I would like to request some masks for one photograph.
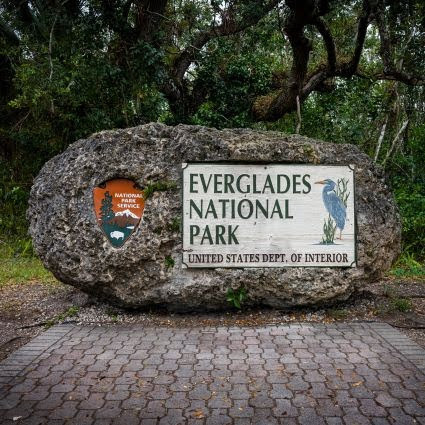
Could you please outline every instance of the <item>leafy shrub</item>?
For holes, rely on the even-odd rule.
[[[412,277],[425,276],[425,265],[420,263],[415,259],[415,255],[405,252],[396,263],[395,267],[391,270],[390,274],[399,277]]]
[[[415,253],[417,257],[421,259],[425,258],[425,194],[421,192],[420,187],[400,187],[396,193],[396,198],[402,217],[403,235],[404,251],[408,253]]]
[[[407,312],[411,310],[412,309],[412,305],[411,301],[405,298],[396,298],[391,301],[391,306],[393,310],[396,310],[400,312]]]
[[[226,295],[227,295],[227,301],[232,304],[235,308],[240,309],[242,308],[242,305],[245,301],[247,297],[247,292],[245,288],[241,287],[235,290],[231,288],[229,288]]]

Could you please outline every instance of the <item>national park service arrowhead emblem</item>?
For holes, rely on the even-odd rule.
[[[113,179],[93,189],[94,208],[98,224],[105,234],[110,243],[115,247],[121,247],[128,239],[135,230],[139,224],[143,215],[144,207],[145,203],[143,191],[137,187],[133,181],[126,179]]]

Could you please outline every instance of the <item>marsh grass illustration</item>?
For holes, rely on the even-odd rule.
[[[323,229],[322,244],[333,244],[334,242],[335,235],[336,231],[336,225],[334,221],[331,217],[330,214],[327,219],[324,219]]]
[[[350,194],[349,190],[348,192],[348,187],[349,179],[343,178],[337,180],[336,193],[343,203],[346,208],[347,206],[347,201]]]

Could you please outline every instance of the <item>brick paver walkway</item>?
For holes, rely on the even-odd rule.
[[[344,324],[296,324],[255,328],[227,328],[155,329],[138,326],[89,326],[61,325],[48,330],[0,364],[0,422],[4,424],[164,424],[239,424],[309,424],[425,424],[425,352],[416,344],[386,324],[370,323]]]

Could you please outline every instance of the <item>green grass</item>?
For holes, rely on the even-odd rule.
[[[414,255],[408,253],[404,253],[397,262],[390,272],[390,275],[398,277],[424,278],[425,278],[425,264],[416,260]]]
[[[349,313],[346,309],[342,309],[334,308],[336,309],[331,309],[328,311],[328,315],[332,318],[336,320],[342,320],[347,318]]]
[[[74,317],[78,314],[79,310],[79,307],[75,306],[71,306],[64,312],[47,321],[45,325],[45,328],[49,328],[55,325],[56,324],[61,322],[68,318]]]
[[[411,301],[405,298],[394,298],[391,302],[390,306],[393,311],[406,312],[410,311],[412,309],[412,305]]]
[[[40,260],[32,254],[32,250],[28,253],[24,254],[15,252],[10,246],[1,243],[0,248],[0,287],[10,284],[22,284],[34,281],[51,284],[57,282],[51,273],[45,269]]]

